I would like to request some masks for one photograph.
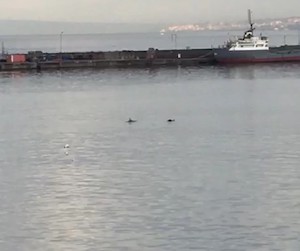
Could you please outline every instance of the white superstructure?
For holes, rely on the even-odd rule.
[[[244,36],[233,41],[228,41],[227,46],[229,49],[229,51],[240,51],[259,50],[269,50],[268,38],[264,36],[257,37],[253,35],[253,32],[255,28],[253,28],[254,23],[253,25],[251,18],[251,12],[252,11],[248,10],[248,16],[250,27],[250,29],[244,33]]]

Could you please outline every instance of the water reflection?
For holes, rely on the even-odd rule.
[[[298,78],[298,71],[300,68],[300,64],[296,63],[285,63],[283,64],[271,63],[269,64],[255,64],[235,65],[217,66],[215,70],[216,70],[217,74],[219,73],[221,77],[232,79],[245,79],[249,80],[258,79],[271,79],[269,80],[280,78],[290,78],[288,77],[294,78],[296,75]]]
[[[217,66],[157,69],[134,69],[81,70],[27,73],[19,77],[0,77],[0,132],[2,136],[0,142],[0,250],[9,250],[190,250],[194,249],[213,250],[227,249],[235,251],[244,249],[283,250],[297,246],[299,229],[299,169],[300,127],[299,112],[299,64],[276,65],[235,66]],[[125,122],[130,116],[139,121],[130,126]],[[65,155],[64,144],[70,144],[69,155]],[[165,121],[171,117],[176,121],[170,124]]]
[[[75,75],[78,80],[92,83],[97,79],[99,80],[101,85],[106,84],[119,84],[118,78],[124,78],[124,84],[129,84],[128,82],[144,76],[148,81],[151,79],[157,82],[173,78],[185,78],[202,80],[215,79],[221,79],[225,78],[232,79],[243,79],[247,80],[262,79],[267,79],[290,78],[300,77],[300,63],[270,63],[268,64],[256,64],[234,65],[221,65],[209,66],[207,65],[195,67],[157,67],[141,69],[140,68],[134,69],[78,69],[45,71],[41,72],[29,71],[31,72],[2,72],[0,75],[0,83],[7,84],[7,79],[11,79],[12,83],[16,84],[24,78],[31,78],[32,81],[38,84],[44,84],[44,78],[53,78],[54,81],[59,81],[63,84],[72,84],[73,78]],[[116,76],[117,80],[111,76]],[[77,82],[81,85],[81,82]]]

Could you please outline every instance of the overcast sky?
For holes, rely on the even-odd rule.
[[[237,20],[246,19],[247,8],[253,9],[255,19],[259,19],[265,17],[275,17],[300,16],[300,0],[221,0],[0,0],[1,4],[0,11],[0,19],[29,20],[58,21],[93,22],[98,22],[105,23],[109,22],[146,23],[183,23],[208,21]]]

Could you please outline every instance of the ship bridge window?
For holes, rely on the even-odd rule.
[[[243,48],[244,47],[253,47],[255,45],[249,44],[244,44],[239,46]]]
[[[252,43],[242,43],[241,46],[244,45],[242,46],[249,47],[249,46],[253,47],[255,45]]]

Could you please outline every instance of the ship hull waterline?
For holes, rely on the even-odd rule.
[[[216,49],[214,52],[214,56],[217,63],[222,64],[240,64],[259,63],[294,62],[300,62],[300,50],[294,48],[290,50],[285,49],[281,50],[280,47],[268,50],[257,51],[255,50],[243,51],[231,51],[226,48],[220,49]]]

